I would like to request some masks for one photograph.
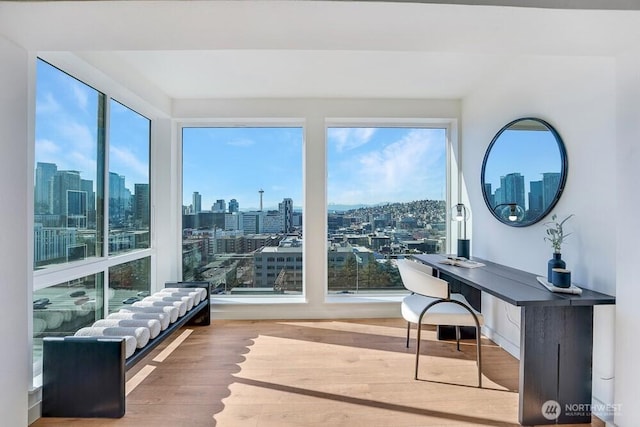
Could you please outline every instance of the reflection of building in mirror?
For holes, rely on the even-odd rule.
[[[552,172],[541,173],[543,179],[529,182],[529,191],[526,195],[525,176],[517,172],[512,172],[500,177],[500,186],[492,192],[492,188],[491,183],[485,183],[485,193],[488,195],[491,206],[495,207],[499,205],[515,204],[521,207],[525,212],[525,219],[528,220],[535,218],[543,212],[554,200],[560,184],[560,173]]]

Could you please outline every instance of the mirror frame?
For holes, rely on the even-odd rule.
[[[554,127],[544,120],[533,117],[523,117],[511,121],[500,129],[494,136],[485,153],[482,165],[481,174],[481,184],[484,201],[492,215],[500,222],[509,226],[516,227],[524,227],[532,225],[540,221],[548,215],[555,206],[560,198],[564,190],[568,174],[568,162],[566,150],[564,143],[559,134]],[[491,206],[490,201],[485,188],[485,171],[488,159],[492,149],[502,134],[512,126],[517,123],[526,120],[538,122],[549,130],[555,139],[559,150],[561,166],[559,186],[554,198],[539,216],[528,222],[512,222],[500,217],[495,211],[495,208]]]

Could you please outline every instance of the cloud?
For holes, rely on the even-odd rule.
[[[238,139],[234,139],[227,141],[227,145],[228,145],[236,147],[247,147],[251,146],[255,144],[255,141],[252,140],[247,138],[236,138]]]
[[[73,120],[62,120],[58,122],[57,129],[58,133],[68,146],[70,149],[74,148],[78,150],[94,153],[96,152],[97,143],[96,138],[91,129],[86,125],[77,122]]]
[[[39,118],[42,115],[47,115],[59,113],[62,109],[60,104],[57,101],[51,92],[47,92],[41,96],[38,96],[36,100],[36,114]]]
[[[339,152],[348,151],[368,143],[376,132],[376,128],[329,128],[328,133],[328,139],[336,142],[336,151]]]
[[[35,149],[38,154],[39,158],[47,158],[51,156],[57,156],[60,152],[60,147],[53,141],[49,139],[43,138],[44,139],[39,139],[35,141]]]
[[[444,185],[444,164],[441,138],[433,139],[430,129],[415,129],[408,133],[401,139],[390,143],[378,149],[348,159],[342,167],[344,171],[331,175],[330,203],[371,203],[418,200],[437,197],[429,192],[430,188]]]
[[[95,188],[96,172],[96,159],[94,158],[88,157],[82,152],[75,151],[67,154],[67,159],[69,159],[72,166],[66,168],[73,170],[76,170],[80,172],[82,178],[94,181],[94,186]]]
[[[133,172],[133,176],[128,176],[126,181],[132,181],[127,183],[129,185],[136,183],[149,183],[149,165],[147,161],[142,161],[136,157],[136,155],[126,148],[116,146],[112,144],[110,148],[110,170],[126,176],[129,172]],[[115,167],[121,167],[125,170],[115,170]],[[114,167],[113,165],[119,165]]]
[[[71,91],[72,96],[76,103],[76,105],[84,111],[87,109],[89,97],[89,87],[84,84],[79,82],[74,79],[69,79],[69,84]]]

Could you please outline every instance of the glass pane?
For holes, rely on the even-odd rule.
[[[141,259],[122,264],[109,268],[109,313],[117,312],[125,305],[138,301],[142,299],[150,294],[150,257]]]
[[[104,293],[103,282],[103,274],[99,273],[38,290],[33,293],[33,348],[34,376],[41,372],[42,356],[42,338],[48,336],[65,336],[72,335],[81,328],[90,326],[97,320],[103,317],[104,310],[103,297]]]
[[[37,60],[37,79],[35,141],[34,220],[34,268],[38,269],[49,265],[69,262],[102,255],[102,165],[104,157],[104,95],[83,83],[43,61]]]
[[[404,291],[394,260],[412,253],[437,253],[446,251],[447,210],[446,205],[446,129],[416,128],[344,128],[332,127],[327,130],[328,206],[328,289],[330,293],[371,293]]]
[[[214,285],[214,293],[222,294],[251,295],[300,294],[302,290],[302,158],[303,128],[238,128],[183,128],[183,280],[206,280]]]
[[[112,99],[110,105],[109,186],[109,254],[111,255],[150,247],[149,165],[150,135],[150,120]]]

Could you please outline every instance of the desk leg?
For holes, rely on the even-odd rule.
[[[593,312],[593,306],[524,306],[521,311],[521,332],[519,400],[519,420],[522,425],[584,423],[591,423],[592,377]],[[550,400],[558,404],[544,404]],[[545,405],[546,414],[542,412]]]

